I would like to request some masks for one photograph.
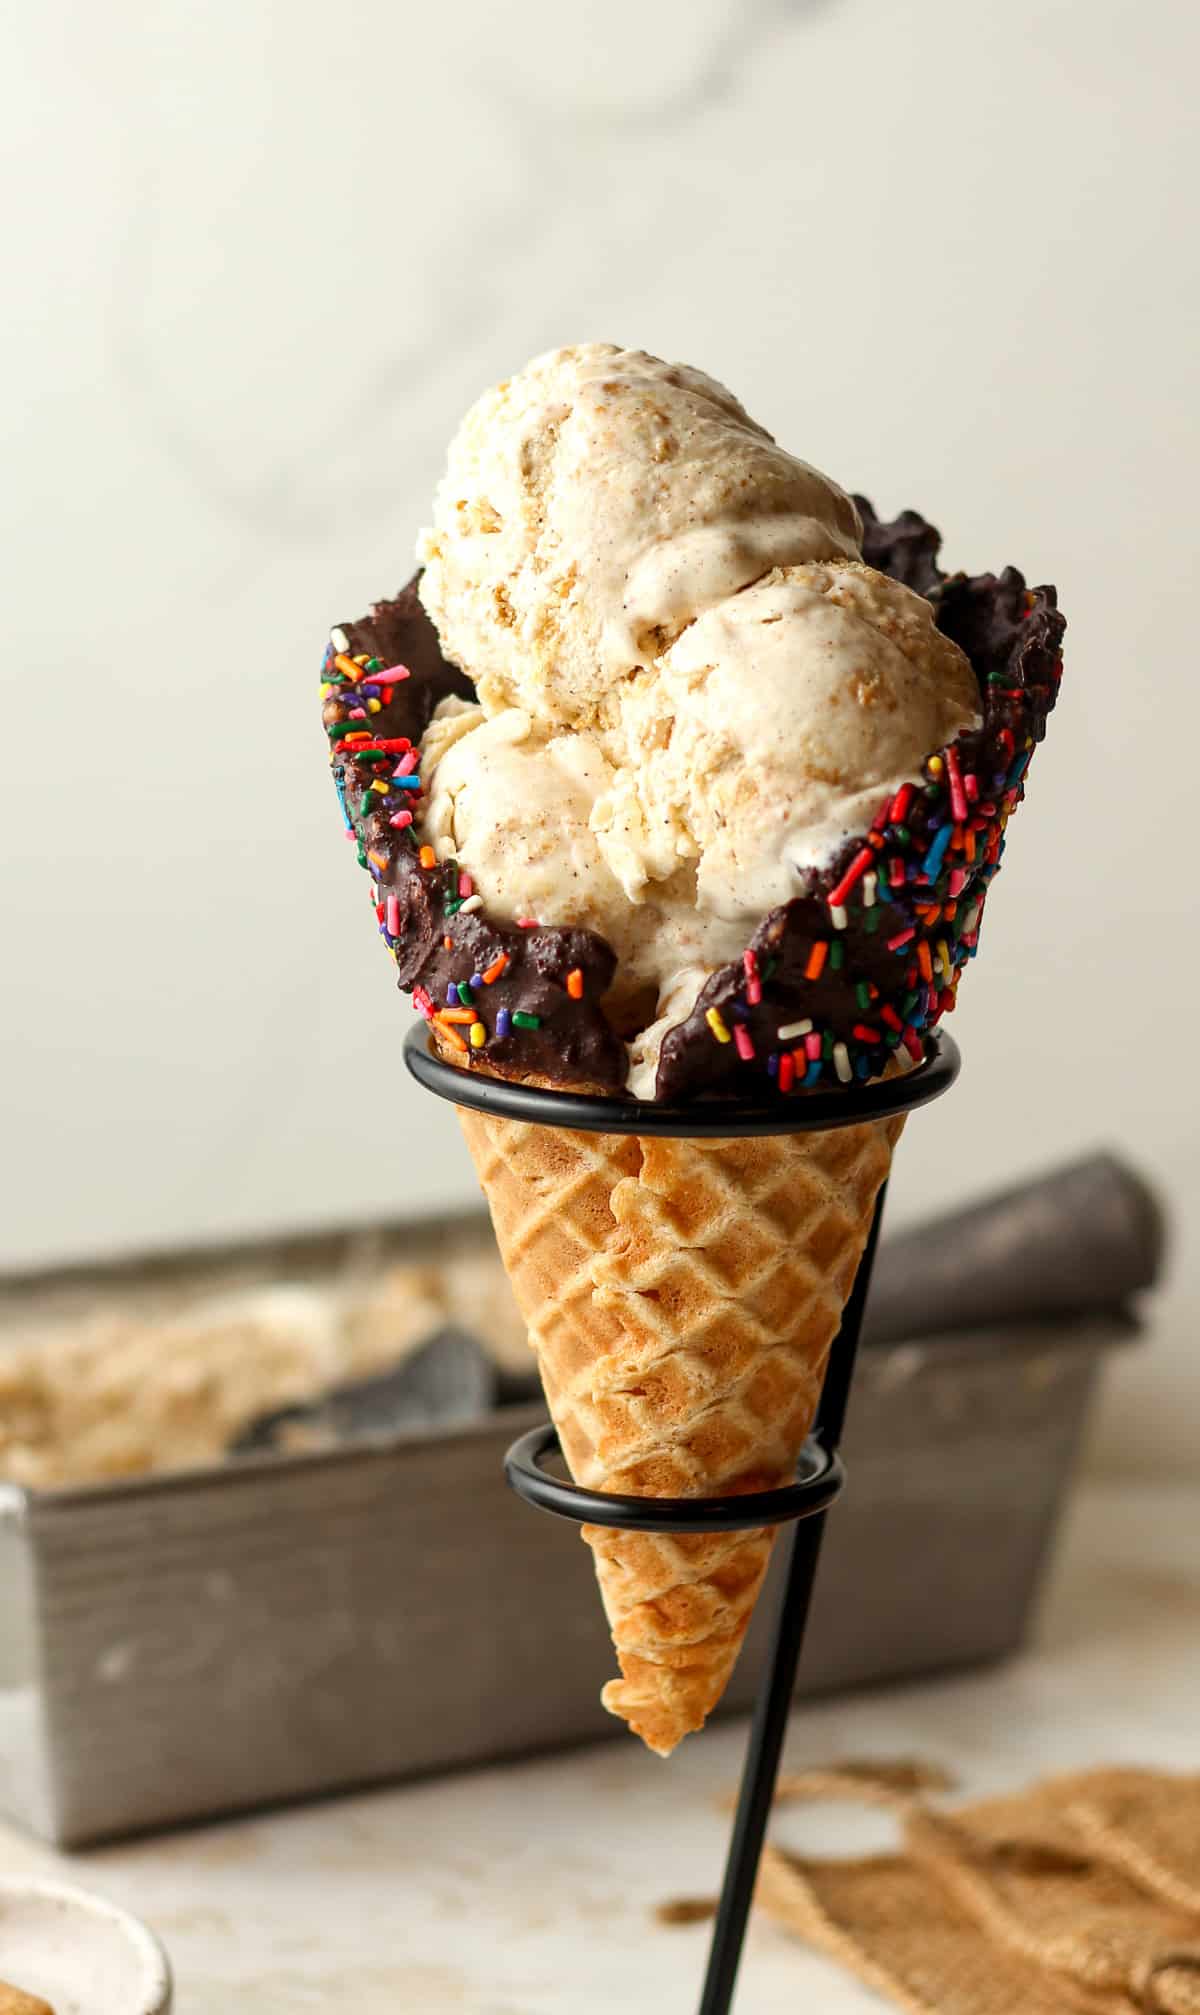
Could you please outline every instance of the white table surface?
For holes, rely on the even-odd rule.
[[[533,1764],[498,1768],[77,1855],[59,1855],[0,1823],[0,1875],[60,1873],[148,1918],[167,1944],[176,1969],[178,2015],[295,2015],[310,2008],[356,2015],[610,2015],[613,2009],[692,2015],[709,1929],[661,1927],[653,1916],[658,1901],[713,1892],[729,1824],[717,1802],[737,1777],[745,1723],[730,1723],[689,1742],[665,1765],[627,1739]],[[1042,1771],[1110,1760],[1196,1768],[1200,1729],[1194,1677],[1200,1666],[1200,1488],[1127,1482],[1081,1490],[1067,1525],[1029,1651],[1000,1669],[809,1706],[794,1715],[786,1759],[793,1765],[851,1757],[920,1755],[949,1765],[969,1792],[1004,1788]],[[770,1926],[754,1926],[743,1967],[739,2011],[768,2015],[809,2007],[838,2015],[880,2008],[874,1998]],[[823,1807],[780,1822],[785,1837],[842,1850],[868,1843],[862,1824]]]

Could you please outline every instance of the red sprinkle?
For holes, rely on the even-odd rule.
[[[828,943],[824,941],[818,941],[813,944],[805,969],[805,979],[813,982],[819,978],[824,968],[828,954]]]
[[[902,823],[911,803],[913,795],[913,786],[906,782],[900,787],[891,803],[888,816],[889,823],[897,824]]]
[[[887,948],[892,951],[898,951],[911,942],[916,934],[915,927],[910,927],[887,941]]]
[[[888,865],[889,884],[894,887],[902,885],[905,879],[905,873],[903,861],[897,857],[893,857]]]
[[[948,775],[952,816],[956,823],[963,823],[968,816],[966,794],[964,789],[957,751],[951,744],[946,751],[946,764]]]
[[[878,1045],[881,1040],[880,1033],[861,1023],[853,1026],[852,1032],[855,1038],[870,1045]]]
[[[752,1006],[760,1005],[762,998],[762,986],[760,978],[756,974],[747,979],[745,990],[745,995],[747,1003]]]
[[[889,1005],[884,1005],[879,1010],[882,1019],[889,1027],[898,1032],[902,1031],[904,1024],[895,1009]]]
[[[874,852],[870,846],[864,846],[855,856],[841,879],[827,896],[827,902],[830,908],[841,907],[856,884],[873,864]]]
[[[822,1039],[819,1032],[814,1031],[805,1037],[803,1046],[806,1059],[810,1062],[820,1060],[822,1047]]]
[[[733,1031],[735,1044],[739,1057],[744,1061],[750,1061],[754,1059],[756,1052],[751,1036],[743,1024],[736,1023]]]
[[[780,1059],[778,1075],[779,1090],[783,1093],[787,1093],[792,1089],[795,1076],[795,1063],[791,1052],[785,1052]]]
[[[468,899],[474,892],[474,884],[471,876],[464,871],[459,874],[458,881],[458,894],[461,899]]]
[[[386,900],[386,928],[389,935],[394,937],[399,936],[401,927],[400,906],[398,897],[394,894],[390,894]]]
[[[919,1037],[914,1029],[907,1027],[902,1031],[902,1042],[915,1062],[919,1062],[923,1059],[924,1051]]]

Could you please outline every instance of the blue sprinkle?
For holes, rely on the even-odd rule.
[[[1010,788],[1018,782],[1023,775],[1031,759],[1032,751],[1027,751],[1016,760],[1008,773],[1008,784]]]
[[[941,871],[945,856],[953,834],[953,827],[948,823],[942,826],[930,846],[924,858],[924,869],[931,882],[936,880]]]
[[[812,1088],[819,1080],[822,1069],[822,1064],[819,1058],[810,1063],[805,1073],[802,1083],[804,1088]]]
[[[502,1040],[511,1034],[511,1014],[507,1008],[501,1008],[497,1014],[495,1026],[495,1036]]]
[[[750,1009],[742,1000],[736,999],[729,1004],[731,1013],[738,1021],[745,1022],[750,1018]]]
[[[481,988],[484,983],[482,974],[477,972],[470,976],[469,984],[472,989]]]
[[[768,1075],[774,1078],[778,1073],[780,1058],[779,1053],[773,1052],[768,1055],[766,1067]]]
[[[420,790],[420,777],[416,775],[405,775],[403,776],[393,776],[392,782],[394,787],[407,790]]]
[[[457,987],[454,982],[450,982],[447,986],[446,991],[446,1003],[451,1006],[456,1007],[460,1004]]]
[[[871,1074],[871,1060],[865,1056],[859,1056],[856,1060],[854,1066],[855,1075],[861,1080],[866,1080]]]
[[[335,785],[345,827],[350,830],[352,823],[347,808],[343,783],[339,780],[335,780]]]

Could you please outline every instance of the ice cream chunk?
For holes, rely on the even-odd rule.
[[[618,720],[606,740],[623,748],[612,786],[596,803],[591,819],[603,855],[632,902],[641,900],[647,884],[675,873],[682,859],[697,864],[696,902],[707,914],[750,922],[793,898],[853,834],[870,825],[882,797],[918,775],[925,756],[980,720],[978,684],[964,655],[937,630],[928,601],[857,561],[784,568],[706,611],[664,654],[621,688]]]
[[[605,343],[549,352],[478,400],[457,431],[435,505],[435,525],[420,540],[421,594],[448,657],[469,672],[489,713],[514,704],[544,725],[591,725],[607,720],[614,691],[628,672],[662,654],[690,621],[777,566],[859,556],[860,525],[853,503],[837,485],[779,447],[720,384],[700,372]]]

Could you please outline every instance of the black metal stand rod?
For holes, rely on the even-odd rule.
[[[769,1667],[756,1701],[725,1874],[710,1950],[699,2015],[729,2015],[790,1712],[826,1517],[823,1513],[796,1526],[788,1542],[790,1551],[775,1629]]]
[[[758,1694],[747,1747],[740,1792],[698,2015],[729,2015],[791,1708],[827,1515],[824,1511],[798,1525],[793,1534],[766,1673]],[[817,1436],[829,1454],[835,1454],[841,1437],[884,1205],[886,1186],[879,1193],[867,1243],[830,1357],[817,1420]]]

